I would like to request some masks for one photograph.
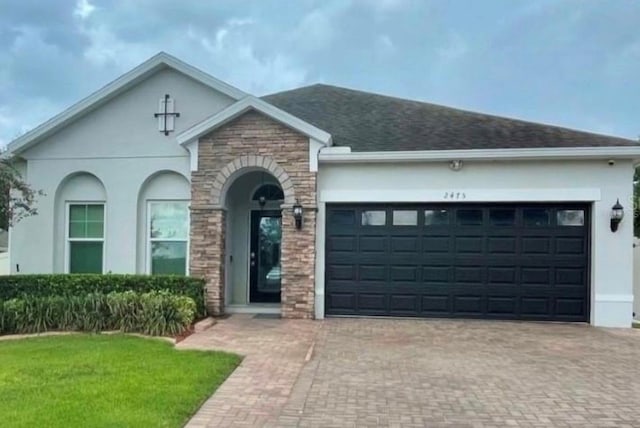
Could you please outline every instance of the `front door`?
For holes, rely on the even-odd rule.
[[[281,282],[281,237],[282,233],[281,222],[281,212],[272,210],[261,210],[251,212],[251,235],[250,258],[250,286],[249,301],[253,303],[280,302]]]

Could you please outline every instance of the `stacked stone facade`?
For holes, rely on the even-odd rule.
[[[281,308],[283,318],[312,318],[314,310],[315,252],[316,198],[316,173],[309,171],[309,138],[261,114],[251,111],[200,139],[198,147],[198,170],[192,173],[192,196],[190,262],[190,275],[205,277],[207,284],[207,308],[214,316],[224,313],[225,265],[228,261],[225,249],[226,222],[225,193],[235,179],[244,173],[258,169],[269,172],[279,181],[285,195],[282,214],[281,272]],[[298,231],[292,214],[292,206],[297,200],[304,208],[303,227]]]

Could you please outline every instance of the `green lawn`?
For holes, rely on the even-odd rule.
[[[0,426],[19,427],[181,427],[199,407],[239,364],[240,358],[234,355],[219,352],[179,351],[166,341],[121,335],[71,335],[0,341]]]

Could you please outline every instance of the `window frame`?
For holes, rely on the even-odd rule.
[[[106,201],[65,201],[65,253],[64,274],[70,274],[71,253],[71,242],[102,242],[102,274],[105,274],[106,256],[106,246],[107,224],[107,208]],[[93,205],[99,205],[103,207],[103,231],[102,238],[70,238],[70,221],[71,223],[70,210],[71,206],[75,206],[80,205],[86,206]]]
[[[185,242],[186,246],[185,257],[185,271],[184,276],[189,276],[190,272],[190,217],[190,200],[184,199],[151,199],[146,201],[146,224],[144,234],[145,232],[145,250],[146,254],[145,261],[145,270],[148,275],[154,275],[152,271],[152,242]],[[166,204],[168,203],[184,203],[187,208],[187,222],[186,239],[166,238],[151,238],[151,206],[154,204]]]

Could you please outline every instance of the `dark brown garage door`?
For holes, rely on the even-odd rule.
[[[589,240],[590,218],[588,204],[528,204],[356,205],[327,205],[326,269],[326,315],[343,315],[484,318],[571,321],[587,321],[589,312]]]

